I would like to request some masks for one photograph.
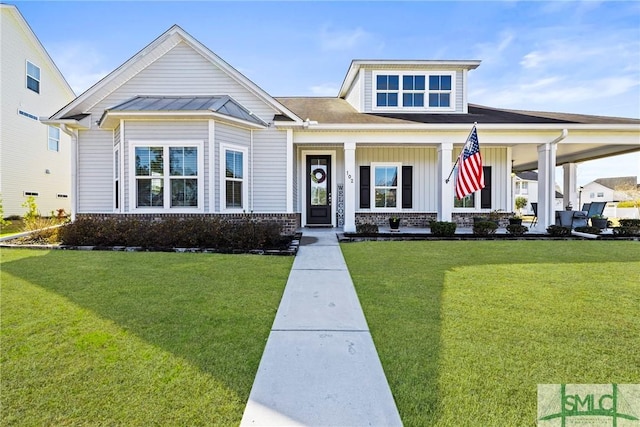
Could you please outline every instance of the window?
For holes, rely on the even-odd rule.
[[[528,195],[528,182],[516,182],[516,194],[523,195]]]
[[[376,78],[376,87],[377,93],[376,98],[377,100],[376,105],[379,107],[398,107],[399,75],[378,75]]]
[[[372,194],[374,201],[374,208],[381,209],[398,209],[401,205],[400,198],[401,180],[399,173],[401,164],[372,164],[373,172]]]
[[[480,190],[473,193],[458,201],[454,194],[454,208],[469,209],[475,210],[482,209],[492,209],[492,166],[483,166],[483,170],[485,187]]]
[[[134,172],[135,197],[133,201],[134,208],[147,209],[152,208],[165,210],[186,209],[191,210],[201,208],[201,201],[203,197],[202,172],[202,144],[189,144],[168,142],[150,145],[132,142],[132,149],[135,157]],[[114,181],[116,196],[115,208],[119,208],[119,156],[117,150],[114,156]]]
[[[49,125],[48,130],[48,147],[49,151],[53,151],[57,152],[59,151],[60,133],[60,129]]]
[[[428,74],[403,73],[393,74],[376,74],[374,71],[375,99],[374,109],[396,108],[400,107],[411,109],[442,109],[451,110],[452,106],[454,73]]]
[[[246,191],[245,188],[246,152],[245,148],[223,147],[224,171],[224,209],[231,209],[242,210],[245,206]]]
[[[602,198],[604,197],[604,193],[602,192],[598,192],[597,195],[598,198]]]
[[[40,68],[28,61],[27,60],[26,73],[26,87],[31,90],[37,93],[40,93]]]
[[[120,208],[120,161],[119,144],[114,150],[114,207],[117,212]]]
[[[403,78],[403,107],[424,107],[425,75],[405,75]]]
[[[475,201],[477,192],[467,196],[460,200],[454,197],[454,207],[457,208],[474,208],[475,206]]]
[[[429,107],[445,107],[447,108],[451,106],[451,100],[450,100],[452,89],[452,75],[429,75]]]

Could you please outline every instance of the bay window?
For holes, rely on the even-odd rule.
[[[164,142],[153,143],[132,142],[131,149],[134,158],[132,175],[135,182],[132,186],[131,204],[134,209],[147,210],[183,210],[187,211],[202,210],[203,206],[203,162],[202,143],[186,142]]]

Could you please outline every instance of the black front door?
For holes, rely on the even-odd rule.
[[[309,225],[332,225],[331,216],[331,155],[309,155],[306,162],[307,202],[307,219],[306,223]]]

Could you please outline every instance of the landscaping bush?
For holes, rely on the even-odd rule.
[[[601,229],[599,227],[587,226],[580,226],[582,227],[577,227],[576,226],[575,231],[583,233],[592,234],[596,235],[601,233]]]
[[[619,225],[622,227],[640,227],[640,219],[619,219]]]
[[[216,217],[212,218],[186,218],[174,217],[154,221],[135,218],[99,218],[83,217],[59,230],[61,244],[73,246],[114,246],[141,247],[147,249],[193,248],[205,248],[217,250],[221,252],[246,251],[257,249],[277,249],[287,247],[290,238],[281,234],[281,226],[274,222],[261,222],[248,218],[239,222],[235,222]]]
[[[620,226],[613,228],[613,233],[615,236],[626,237],[640,236],[640,219],[621,219],[618,221]]]
[[[515,224],[511,224],[506,227],[508,233],[515,236],[520,236],[524,234],[529,231],[528,227],[521,225]]]
[[[445,237],[448,236],[454,236],[457,226],[455,222],[439,221],[431,221],[430,224],[431,233],[435,236]]]
[[[498,227],[497,223],[493,221],[481,221],[473,224],[473,234],[477,235],[481,235],[483,236],[495,234]]]
[[[361,234],[371,235],[374,234],[378,234],[379,230],[378,226],[375,224],[369,223],[366,223],[362,224],[357,224],[356,227],[356,233]]]
[[[554,225],[550,225],[547,229],[547,233],[554,237],[563,237],[570,236],[571,234],[571,228]]]

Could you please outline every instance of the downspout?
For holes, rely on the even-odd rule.
[[[74,129],[69,128],[65,123],[60,124],[60,129],[71,137],[71,175],[71,221],[75,222],[78,209],[78,189],[77,170],[78,148],[78,131]]]

